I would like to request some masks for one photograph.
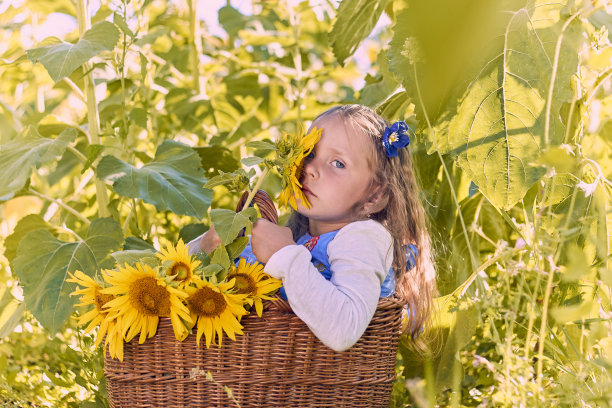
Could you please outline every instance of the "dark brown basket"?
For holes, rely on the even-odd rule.
[[[244,334],[233,341],[224,336],[223,346],[212,345],[207,349],[202,338],[200,347],[196,347],[196,336],[192,334],[182,342],[176,341],[169,317],[161,318],[156,335],[139,345],[137,337],[125,344],[123,362],[105,355],[105,373],[110,405],[114,408],[177,407],[255,407],[302,407],[365,408],[388,407],[395,374],[395,363],[400,331],[403,303],[394,298],[384,298],[379,301],[375,315],[361,339],[349,351],[335,352],[320,342],[309,329],[292,311],[288,303],[282,299],[264,302],[263,318],[251,313],[241,320]],[[263,217],[273,222],[278,220],[274,204],[262,189],[253,197]],[[246,192],[236,210],[241,211],[246,200]],[[234,401],[228,396],[227,389],[231,390]],[[213,382],[207,378],[206,373],[212,375]]]
[[[253,313],[242,319],[245,334],[234,341],[224,337],[222,346],[212,345],[207,349],[202,338],[200,347],[196,346],[195,335],[190,335],[182,343],[175,339],[169,318],[161,318],[156,335],[141,344],[135,339],[125,345],[123,363],[106,355],[105,372],[110,403],[113,408],[152,407],[237,407],[223,388],[228,386],[240,407],[368,407],[388,407],[395,374],[394,369],[398,344],[403,304],[394,298],[380,299],[374,318],[361,338],[349,351],[335,352],[322,344],[292,311],[286,301],[266,302],[262,319]],[[205,378],[207,371],[212,375],[214,382]]]

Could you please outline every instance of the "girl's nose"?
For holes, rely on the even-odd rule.
[[[315,163],[314,164],[315,159],[306,159],[304,163],[304,165],[303,172],[305,177],[307,177],[316,178],[318,174]]]

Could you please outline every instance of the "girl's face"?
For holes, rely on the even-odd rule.
[[[372,174],[367,158],[371,151],[370,140],[363,132],[354,130],[337,115],[331,115],[318,120],[312,125],[322,129],[322,135],[320,140],[315,146],[310,156],[305,159],[302,180],[303,190],[312,208],[306,209],[298,198],[298,212],[309,218],[309,231],[313,236],[336,230],[351,222],[360,219],[360,215],[354,209],[356,204],[365,200],[371,186]]]

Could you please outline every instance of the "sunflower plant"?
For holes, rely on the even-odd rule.
[[[142,343],[156,334],[160,317],[170,318],[176,340],[182,341],[191,333],[195,333],[198,347],[202,341],[208,348],[212,344],[221,345],[224,335],[233,340],[242,333],[241,319],[253,309],[261,318],[263,311],[263,300],[274,300],[270,295],[281,287],[281,282],[265,274],[260,263],[248,263],[240,255],[248,243],[248,235],[258,216],[257,210],[250,205],[256,192],[270,170],[276,170],[281,177],[283,189],[278,198],[279,205],[296,208],[296,199],[300,199],[305,205],[309,205],[301,189],[300,179],[304,161],[321,137],[321,129],[314,128],[306,134],[301,126],[296,134],[285,134],[275,142],[254,142],[248,145],[266,157],[250,157],[242,160],[246,166],[263,165],[259,177],[254,181],[256,172],[252,167],[248,172],[242,169],[229,173],[220,172],[206,184],[207,189],[223,184],[231,191],[250,191],[243,210],[238,212],[224,209],[211,210],[210,217],[222,242],[211,254],[189,255],[188,248],[182,240],[159,250],[132,250],[116,252],[113,256],[117,263],[115,269],[102,269],[100,276],[93,278],[80,271],[70,275],[69,281],[78,284],[78,289],[71,294],[81,296],[79,305],[91,308],[77,319],[79,324],[88,324],[86,331],[99,327],[96,344],[103,342],[111,357],[123,360],[123,344],[136,338]]]

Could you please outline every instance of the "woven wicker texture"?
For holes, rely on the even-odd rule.
[[[257,205],[260,211],[262,217],[276,224],[278,223],[278,214],[274,204],[268,194],[263,190],[258,190],[255,194],[253,198],[253,202]],[[236,211],[241,211],[248,197],[248,191],[245,191],[241,197],[238,203]]]
[[[388,407],[392,386],[403,304],[392,298],[381,299],[373,319],[361,339],[349,351],[335,352],[322,344],[293,312],[286,301],[266,302],[262,319],[253,313],[242,319],[245,334],[234,341],[224,337],[222,346],[212,345],[207,349],[203,341],[198,348],[193,334],[181,343],[175,340],[169,318],[161,318],[156,335],[139,345],[136,338],[125,345],[123,363],[106,355],[105,370],[110,403],[113,408],[174,407],[237,407],[222,388],[228,386],[241,407],[343,407],[360,408]],[[206,379],[205,372],[210,372],[215,382]]]

